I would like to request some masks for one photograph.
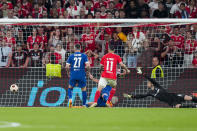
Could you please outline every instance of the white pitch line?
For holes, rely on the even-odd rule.
[[[20,123],[14,122],[0,121],[0,128],[7,128],[16,127],[20,127],[22,125]]]

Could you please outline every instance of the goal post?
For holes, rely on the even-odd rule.
[[[8,62],[8,55],[10,52],[12,55],[9,67],[5,67],[2,63],[2,56],[0,66],[0,106],[21,107],[31,106],[40,107],[64,107],[68,106],[68,84],[69,78],[66,74],[65,65],[68,56],[73,53],[73,46],[79,43],[82,47],[82,52],[86,53],[91,63],[91,74],[98,79],[100,78],[99,63],[103,55],[107,53],[108,44],[114,44],[117,55],[120,55],[124,63],[128,66],[131,71],[130,75],[122,76],[123,70],[118,67],[118,80],[117,90],[113,100],[115,107],[166,107],[168,106],[151,98],[136,100],[123,97],[123,93],[134,94],[144,94],[148,91],[147,86],[147,80],[136,74],[135,68],[138,66],[143,67],[144,72],[150,76],[153,68],[152,59],[154,56],[158,56],[164,74],[164,78],[155,79],[169,91],[191,95],[192,94],[196,95],[197,89],[197,73],[195,63],[192,63],[196,56],[197,61],[197,19],[0,19],[0,39],[2,50],[5,45],[11,49],[4,61]],[[61,77],[50,77],[46,76],[46,69],[45,67],[47,63],[61,64]],[[87,101],[92,103],[97,87],[97,83],[93,82],[90,78],[87,78],[87,92],[88,96]],[[76,86],[73,91],[73,106],[81,106],[82,100],[81,89]],[[17,84],[19,91],[14,93],[9,90],[10,85]],[[21,46],[25,53],[21,56],[18,52],[18,46]],[[33,52],[36,44],[41,51],[38,53]],[[24,65],[27,59],[27,66]]]

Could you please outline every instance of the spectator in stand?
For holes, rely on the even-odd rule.
[[[44,49],[46,49],[48,42],[47,36],[47,32],[43,30],[45,29],[43,28],[45,27],[41,26],[39,27],[38,28],[38,34],[41,38],[42,44],[40,48],[41,49],[44,51]]]
[[[40,14],[39,13],[39,7],[38,3],[35,3],[32,10],[32,17],[35,18],[41,18]]]
[[[100,9],[103,4],[105,7],[106,9],[108,5],[108,2],[105,0],[96,0],[95,4],[94,5],[94,9],[98,10],[99,9]]]
[[[7,17],[5,17],[3,18],[10,19],[18,19],[18,17],[14,16],[14,10],[12,9],[7,9],[8,13],[7,11]]]
[[[101,52],[99,52],[99,57],[103,57],[107,52],[108,54],[108,47],[111,39],[108,33],[103,29],[101,29],[101,30],[96,37],[96,40],[95,38],[97,45],[98,43],[101,47]],[[102,40],[100,39],[101,35],[104,35],[104,39]]]
[[[114,13],[115,4],[114,1],[109,1],[108,6],[109,4],[108,11],[110,11],[113,15]]]
[[[180,30],[179,26],[175,26],[173,30],[173,34],[171,35],[171,39],[173,39],[175,46],[176,46],[180,49],[182,49],[183,48],[185,39],[183,35],[181,33],[180,35]]]
[[[29,1],[28,3],[28,0],[23,0],[22,5],[25,10],[27,10],[27,13],[30,14],[32,10],[32,5]]]
[[[120,15],[119,10],[115,10],[114,13],[114,17],[115,19],[119,19],[120,17]]]
[[[64,10],[64,11],[63,15],[65,19],[67,19],[71,18],[69,15],[67,10]]]
[[[0,19],[3,18],[3,12],[4,11],[0,10]]]
[[[100,19],[101,15],[101,13],[98,9],[96,12],[95,10],[95,19]]]
[[[50,34],[50,38],[48,42],[49,42],[49,44],[54,46],[54,48],[57,44],[58,43],[62,44],[63,46],[62,39],[61,30],[58,28],[56,28],[54,32],[53,30]]]
[[[131,0],[128,5],[126,5],[124,9],[126,16],[126,18],[138,18],[138,15],[137,8],[136,4],[134,0]]]
[[[180,27],[179,26],[175,26],[173,30],[173,34],[171,35],[171,39],[173,39],[174,43],[174,45],[178,47],[178,49],[181,53],[180,58],[179,56],[180,60],[178,62],[181,67],[183,65],[184,57],[184,50],[183,52],[184,48],[184,44],[185,38],[183,34],[181,34]]]
[[[150,16],[149,10],[150,12],[150,7],[146,4],[144,0],[138,0],[137,3],[138,1],[137,6],[138,15],[137,16],[141,17],[142,11],[147,12],[147,14],[145,15]]]
[[[107,19],[111,19],[114,18],[114,17],[111,11],[107,11]]]
[[[4,39],[1,43],[0,48],[0,67],[9,67],[11,62],[12,50],[8,45],[7,45],[5,40]]]
[[[54,18],[59,18],[58,15],[57,9],[54,7],[50,10],[50,18],[56,19]]]
[[[12,60],[11,64],[12,62],[12,67],[15,67],[26,68],[28,65],[29,60],[27,56],[29,56],[26,54],[28,53],[22,50],[22,46],[19,42],[18,44],[17,42],[16,51],[15,50],[12,54]]]
[[[121,9],[119,10],[120,14],[120,19],[124,19],[125,17],[125,13],[123,9]]]
[[[86,8],[85,13],[86,15],[91,13],[92,14],[94,15],[94,10],[92,0],[86,0],[85,5],[85,10]]]
[[[94,52],[95,50],[95,40],[96,36],[91,27],[84,27],[83,31],[84,29],[84,34],[82,34],[81,39],[82,47],[85,48],[85,51],[90,50]]]
[[[45,54],[43,61],[43,65],[50,64],[48,63],[55,64],[61,64],[62,66],[62,58],[61,54],[60,54],[56,52],[55,53],[55,48],[52,44],[51,46],[50,44],[48,52]]]
[[[148,4],[150,8],[151,15],[150,16],[152,17],[154,11],[158,9],[158,4],[159,0],[154,0]]]
[[[88,56],[88,60],[89,62],[91,67],[96,67],[94,66],[98,64],[95,64],[96,59],[98,59],[98,54],[95,53],[90,50],[88,50],[84,53]]]
[[[72,16],[70,17],[74,18],[80,14],[80,7],[75,4],[75,0],[69,0],[69,3],[70,5],[67,9],[69,16]]]
[[[29,52],[32,48],[33,50],[33,46],[35,43],[39,44],[39,46],[40,48],[44,48],[43,47],[42,37],[38,35],[38,33],[37,28],[33,28],[32,33],[32,35],[28,36],[27,41],[27,48]]]
[[[167,18],[168,16],[168,12],[164,3],[162,2],[158,2],[158,9],[154,10],[153,15],[154,18]]]
[[[178,18],[184,18],[182,19],[186,18],[189,18],[190,17],[189,14],[186,9],[186,4],[185,3],[181,3],[180,6],[180,10],[175,13],[175,17]]]
[[[29,52],[28,56],[30,60],[30,62],[31,64],[30,63],[31,67],[42,67],[43,52],[43,51],[39,49],[39,44],[35,43],[33,46],[33,49]]]
[[[170,16],[171,18],[175,18],[177,16],[175,15],[177,11],[180,11],[180,7],[179,9],[181,2],[181,0],[175,0],[175,3],[170,10]]]
[[[23,35],[23,31],[24,30],[20,29],[19,28],[18,33],[16,37],[16,43],[21,43],[24,50],[28,49],[27,48],[27,45],[25,44],[26,42],[25,41],[25,37]]]
[[[165,4],[167,8],[167,12],[169,13],[173,5],[172,2],[172,0],[166,0]]]
[[[63,15],[64,11],[64,8],[62,8],[61,1],[59,0],[56,1],[56,6],[58,14],[58,16]]]
[[[189,0],[189,4],[186,8],[186,10],[189,14],[189,18],[197,18],[197,9],[196,0]]]
[[[194,56],[192,63],[192,66],[195,68],[197,68],[197,51],[196,53],[195,51]]]
[[[61,59],[62,63],[64,64],[66,63],[63,63],[64,62],[66,61],[65,56],[66,52],[62,47],[62,45],[58,43],[56,46],[55,51],[55,53],[57,53],[61,55],[62,61]]]
[[[196,50],[197,52],[197,41],[194,40],[191,35],[190,31],[187,31],[186,35],[186,39],[184,47],[184,67],[189,67],[192,63],[193,57],[194,55],[193,54]]]
[[[81,20],[82,19],[85,19],[86,17],[86,13],[84,7],[81,7],[79,16]],[[100,18],[100,17],[99,16],[99,18]]]
[[[66,46],[64,47],[69,53],[70,51],[70,53],[74,51],[74,46],[75,44],[79,44],[79,42],[78,37],[74,34],[73,30],[74,29],[70,27],[68,28],[67,29],[67,33],[65,38]]]
[[[118,37],[118,33],[117,32],[113,32],[112,35],[112,41],[111,39],[110,44],[114,46],[115,48],[115,53],[119,55],[119,56],[123,58],[124,52],[125,54],[125,49],[124,48],[125,44],[123,44],[123,41]]]
[[[174,45],[174,41],[171,39],[168,41],[163,41],[167,44],[164,45],[166,45],[163,49],[161,54],[161,58],[164,59],[164,65],[167,67],[177,67],[179,66],[179,62],[181,55],[181,53],[177,46]]]
[[[8,29],[7,32],[6,37],[4,37],[4,39],[7,45],[11,48],[13,49],[11,50],[14,50],[16,46],[16,41],[15,37],[14,37],[11,29]]]
[[[3,3],[3,7],[2,5],[1,9],[3,12],[3,18],[4,18],[8,17],[7,4],[8,3]]]
[[[137,57],[137,65],[144,67],[151,67],[152,65],[152,59],[154,56],[158,56],[159,58],[159,55],[157,55],[159,51],[161,48],[161,43],[158,43],[156,48],[156,46],[152,46],[150,41],[147,39],[145,40],[144,40],[142,49],[142,53]]]
[[[103,19],[107,18],[106,8],[105,5],[102,5],[101,8],[100,18]]]

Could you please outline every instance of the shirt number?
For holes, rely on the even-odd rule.
[[[74,57],[74,62],[75,60],[74,64],[74,68],[80,68],[81,58],[82,57]]]
[[[107,61],[107,66],[106,70],[108,71],[112,71],[113,67],[113,61]]]

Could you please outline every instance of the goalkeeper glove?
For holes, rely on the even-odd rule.
[[[142,74],[142,72],[141,67],[137,67],[137,69],[136,69],[138,74]]]

